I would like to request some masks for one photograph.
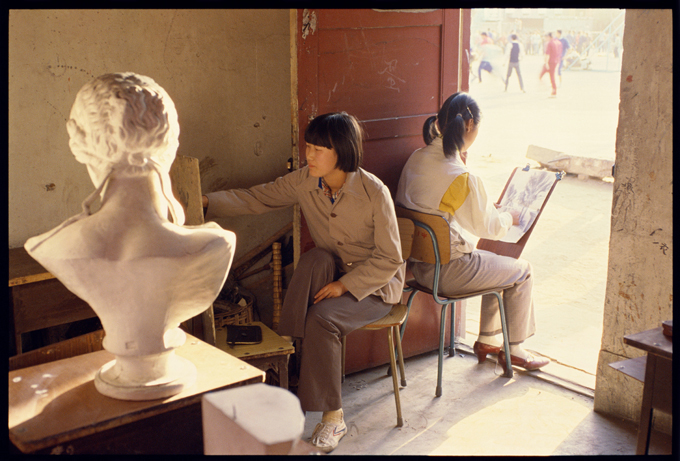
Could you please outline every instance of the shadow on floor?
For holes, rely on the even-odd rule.
[[[474,356],[459,354],[452,358],[444,357],[443,395],[439,398],[434,397],[437,369],[437,353],[433,352],[406,359],[407,387],[400,389],[404,426],[396,428],[396,410],[391,377],[387,376],[385,366],[348,375],[343,385],[343,406],[348,432],[332,455],[535,455],[635,455],[637,426],[632,423],[594,413],[592,398],[540,379],[517,369],[512,379],[500,377],[501,370],[491,358],[483,364],[478,364]],[[671,436],[654,432],[649,454],[671,454]],[[303,439],[308,440],[321,414],[308,411]]]

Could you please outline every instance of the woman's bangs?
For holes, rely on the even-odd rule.
[[[312,121],[305,131],[304,141],[308,144],[324,147],[328,149],[334,149],[330,139],[330,135],[326,120],[323,120],[322,123],[315,123]]]

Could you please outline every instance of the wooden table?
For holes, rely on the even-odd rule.
[[[24,353],[21,334],[96,317],[98,316],[89,305],[69,290],[37,261],[29,255],[23,247],[9,249],[9,276],[10,320],[10,332],[15,338],[15,351],[9,351],[11,355]],[[182,324],[183,329],[211,344],[214,342],[213,312],[212,305],[207,310]]]
[[[254,383],[263,382],[265,374],[260,370],[188,334],[185,344],[176,350],[177,355],[189,359],[196,365],[198,371],[196,385],[170,398],[147,401],[122,401],[105,396],[96,391],[93,380],[96,370],[115,357],[104,350],[9,372],[9,439],[22,453],[127,454],[202,454],[203,448],[200,396],[208,392]]]
[[[253,322],[246,325],[257,325],[261,327],[262,331],[262,343],[251,345],[241,345],[231,346],[226,343],[226,328],[216,328],[216,346],[222,350],[264,371],[273,371],[278,378],[279,386],[288,390],[288,361],[289,357],[295,350],[293,345],[281,337],[261,322]]]
[[[10,314],[12,318],[10,322],[10,327],[15,338],[16,354],[23,353],[21,334],[33,331],[95,317],[95,313],[88,304],[71,292],[47,270],[28,254],[24,247],[9,249],[9,266]]]
[[[653,409],[666,413],[672,413],[672,363],[673,347],[672,338],[664,335],[661,327],[625,336],[624,343],[647,352],[647,356],[611,363],[610,366],[644,383],[636,454],[648,454]]]

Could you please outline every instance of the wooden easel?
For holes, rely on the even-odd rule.
[[[185,225],[200,225],[204,223],[204,218],[202,204],[202,194],[200,180],[199,162],[197,158],[185,156],[177,154],[170,170],[170,175],[173,193],[176,199],[182,204],[185,214]],[[215,345],[214,311],[212,304],[207,310],[193,318],[182,323],[184,329],[211,345]]]

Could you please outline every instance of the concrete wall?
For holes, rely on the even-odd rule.
[[[76,161],[70,151],[65,125],[77,91],[91,78],[108,72],[131,71],[150,76],[166,89],[177,107],[181,132],[179,154],[196,157],[200,160],[203,192],[235,187],[245,187],[272,180],[285,173],[291,147],[289,10],[11,10],[9,16],[9,210],[9,248],[21,247],[27,238],[45,232],[81,210],[81,201],[94,189],[84,166]],[[238,233],[237,258],[270,236],[292,219],[292,209],[255,217],[243,217],[220,221],[220,225]]]
[[[673,274],[672,165],[673,157],[672,130],[673,122],[672,49],[673,41],[671,10],[626,10],[620,93],[620,109],[616,148],[616,173],[613,195],[608,277],[605,302],[602,346],[599,357],[595,396],[595,410],[638,422],[642,393],[642,384],[609,367],[607,363],[643,355],[642,351],[623,344],[624,335],[659,327],[662,321],[673,318]],[[670,433],[671,418],[659,412],[655,418],[656,428]]]

